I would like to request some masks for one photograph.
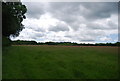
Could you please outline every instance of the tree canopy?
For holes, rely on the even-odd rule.
[[[6,37],[9,37],[11,35],[15,37],[16,36],[18,36],[20,31],[23,31],[21,30],[25,27],[24,26],[22,23],[23,19],[27,18],[25,16],[26,11],[27,13],[27,9],[25,5],[24,5],[20,2],[2,2],[2,35]]]

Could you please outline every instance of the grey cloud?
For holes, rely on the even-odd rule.
[[[69,29],[67,25],[62,23],[59,23],[55,26],[53,26],[49,28],[49,31],[59,32],[60,31],[69,31]]]
[[[94,37],[101,36],[105,35],[105,32],[102,30],[86,30],[85,35],[90,37]]]
[[[78,13],[80,16],[79,11],[79,5],[81,4],[77,3],[65,3],[59,2],[61,3],[51,3],[50,6],[51,4],[49,11],[54,17],[66,22],[71,23],[71,22],[75,22],[76,18],[77,20]]]
[[[96,40],[96,39],[95,35],[93,38],[93,36],[89,36],[85,35],[81,37],[77,37],[77,41],[78,40],[82,42],[92,42]]]
[[[28,11],[27,13],[29,17],[37,18],[41,16],[42,14],[47,13],[47,12],[52,14],[54,17],[67,22],[73,22],[75,21],[77,17],[75,17],[80,15],[84,16],[87,20],[90,20],[91,18],[91,20],[103,18],[107,18],[110,17],[111,14],[117,14],[118,7],[118,3],[116,2],[55,2],[43,3],[45,4],[38,2],[33,2],[31,3],[29,2],[24,3],[27,5]]]
[[[65,22],[69,25],[75,30],[77,30],[79,28],[79,24],[83,23],[83,22],[85,23],[94,21],[98,19],[101,19],[108,18],[113,14],[117,14],[118,6],[117,2],[78,2],[70,3],[61,2],[57,3],[49,3],[50,7],[49,6],[48,12],[50,12],[52,16]],[[93,28],[99,29],[101,27],[94,26]],[[82,18],[79,17],[81,16]]]
[[[60,2],[58,3],[50,3],[50,5],[49,12],[53,12],[53,15],[58,18],[60,19],[64,19],[63,20],[67,17],[69,17],[69,15],[72,16],[70,15],[75,15],[75,16],[79,15],[83,15],[85,18],[90,19],[102,18],[106,18],[110,17],[111,14],[116,13],[117,13],[118,6],[117,2],[76,2],[72,3],[68,2],[70,3]]]
[[[63,37],[72,38],[72,36],[70,35],[66,35]]]
[[[90,12],[82,15],[84,15],[84,17],[86,17],[88,19],[96,19],[103,18],[107,18],[111,16],[111,14],[117,14],[118,8],[118,3],[116,2],[91,2],[89,3],[84,3],[80,4],[83,5],[86,9],[90,10]]]
[[[90,36],[84,35],[80,37],[74,37],[74,39],[79,40],[81,42],[92,42],[96,40],[96,36],[92,37],[94,36]]]
[[[41,18],[39,17],[45,13],[44,7],[44,4],[37,2],[31,2],[33,3],[29,2],[24,2],[24,4],[25,4],[27,8],[27,11],[26,16],[29,18]]]
[[[79,27],[80,23],[76,21],[77,22],[69,23],[69,24],[72,29],[76,31],[77,30],[78,30],[80,26]]]
[[[29,36],[30,40],[31,39],[37,40],[35,39],[40,38],[44,36],[44,33],[35,32],[30,35]]]
[[[110,21],[106,24],[111,28],[109,29],[118,29],[117,23],[116,25],[114,22]]]
[[[96,40],[88,39],[84,39],[86,40],[81,40],[81,42],[94,42]]]
[[[38,27],[35,26],[35,27],[30,26],[25,28],[30,29],[37,32],[44,32],[46,31],[42,28]]]
[[[117,14],[118,6],[117,2],[54,2],[44,3],[44,4],[39,2],[35,2],[31,3],[27,2],[25,4],[27,5],[28,11],[27,13],[28,17],[38,18],[42,15],[46,13],[50,13],[53,17],[65,22],[69,25],[75,30],[77,30],[79,28],[79,24],[85,22],[91,22],[97,19],[105,18],[109,18],[112,14]],[[80,16],[83,17],[81,20]]]
[[[88,29],[101,30],[110,30],[117,29],[117,25],[113,22],[112,21],[108,21],[108,22],[104,24],[102,23],[88,23],[87,26]]]
[[[102,30],[106,28],[102,25],[104,24],[91,23],[89,23],[88,25],[87,23],[87,28],[92,29],[96,29],[94,30],[101,29]]]
[[[105,34],[105,32],[101,30],[95,31],[97,30],[85,30],[85,31],[78,33],[77,33],[70,35],[69,34],[64,36],[64,37],[72,39],[78,40],[82,42],[91,42],[96,41],[96,38],[100,36],[104,36]]]
[[[24,39],[32,39],[36,40],[36,39],[44,36],[44,33],[42,32],[38,32],[28,28],[25,28],[20,34],[19,38]]]
[[[45,32],[45,30],[41,28],[37,28],[39,29],[34,29],[34,31],[39,32]]]
[[[44,33],[37,33],[39,32],[35,33],[35,36],[38,37],[43,37],[44,35]]]

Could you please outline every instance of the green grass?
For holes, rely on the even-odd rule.
[[[12,46],[5,49],[3,49],[3,79],[117,79],[118,77],[118,59],[117,48],[107,47],[62,47],[44,46]]]

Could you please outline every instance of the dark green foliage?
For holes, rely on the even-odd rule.
[[[3,38],[2,36],[3,41],[2,39],[3,44],[1,45],[5,46],[9,46],[11,42],[10,37],[9,39],[10,35],[11,35],[15,37],[16,36],[18,36],[20,31],[22,31],[22,30],[24,27],[22,23],[23,19],[25,19],[25,15],[23,14],[25,14],[27,10],[25,5],[24,5],[20,2],[2,2],[2,34]]]
[[[120,46],[120,42],[116,42],[116,46]]]
[[[10,46],[11,44],[11,40],[8,38],[4,36],[2,38],[2,45],[5,46]]]
[[[34,41],[22,41],[18,40],[16,41],[12,41],[12,45],[36,45],[38,43]]]
[[[45,44],[50,45],[77,45],[77,43],[65,42],[45,42]]]
[[[24,27],[22,23],[20,23],[24,20],[22,19],[25,19],[25,15],[23,14],[25,14],[27,10],[25,5],[21,5],[23,4],[20,2],[2,2],[2,33],[3,31],[2,35],[8,37],[11,35],[14,36],[18,36],[20,31],[22,31],[22,30]]]
[[[120,46],[120,43],[119,42],[113,43],[100,43],[90,44],[80,43],[80,44],[73,42],[74,43],[70,42],[46,42],[44,43],[40,42],[42,43],[38,42],[38,43],[34,41],[24,41],[18,40],[16,41],[12,41],[12,44],[15,45],[59,45],[72,46]]]

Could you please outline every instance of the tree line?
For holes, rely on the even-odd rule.
[[[73,42],[43,42],[45,43],[41,42],[38,42],[38,43],[35,41],[26,41],[19,40],[15,41],[11,41],[12,45],[59,45],[72,46],[120,46],[120,42],[112,43],[99,43],[91,44],[87,43],[89,44],[81,43],[80,44]]]

